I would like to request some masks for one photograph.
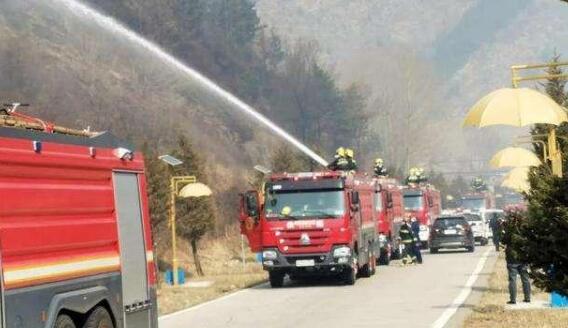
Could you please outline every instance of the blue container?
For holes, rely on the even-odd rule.
[[[564,308],[568,307],[568,297],[562,295],[556,292],[552,292],[551,295],[551,307],[554,308]]]
[[[171,270],[167,270],[164,274],[164,278],[166,283],[169,285],[173,285],[173,281],[174,277],[173,278],[173,273]],[[186,280],[186,277],[185,272],[182,268],[178,268],[178,284],[185,284]]]
[[[182,268],[178,268],[178,284],[183,285],[181,284],[185,284],[186,279],[185,278],[185,272]]]
[[[173,272],[171,270],[167,270],[164,274],[164,279],[167,285],[173,285]]]

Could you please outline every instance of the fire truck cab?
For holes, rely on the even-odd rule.
[[[487,191],[477,192],[468,193],[461,197],[460,202],[460,208],[463,210],[468,210],[475,213],[481,213],[488,209],[492,209],[496,208],[496,202],[495,198],[491,192]]]
[[[423,248],[428,248],[428,242],[430,238],[430,228],[435,218],[441,214],[441,197],[440,192],[430,185],[410,185],[403,188],[403,197],[405,214],[409,214],[412,216],[416,217],[420,224],[420,228],[419,237]]]
[[[0,251],[1,295],[0,327],[58,328],[89,327],[157,327],[156,281],[146,188],[144,164],[141,154],[131,151],[132,147],[108,133],[57,133],[54,125],[35,119],[10,115],[0,115]]]
[[[377,229],[380,252],[377,260],[379,264],[385,265],[389,265],[391,258],[395,259],[399,257],[399,244],[398,237],[399,229],[402,223],[404,212],[402,202],[402,194],[398,183],[395,179],[381,178],[377,178],[377,188],[375,194],[375,213],[377,216]]]
[[[374,214],[374,194],[376,190],[376,182],[371,178],[353,175],[342,172],[309,172],[289,174],[274,174],[267,180],[262,195],[255,191],[250,191],[242,195],[240,221],[242,233],[247,236],[252,251],[262,253],[263,268],[268,271],[272,287],[281,287],[286,274],[292,280],[312,275],[332,275],[340,277],[348,284],[354,284],[358,275],[368,277],[375,273],[376,257],[378,253],[378,240],[376,230],[376,218]]]

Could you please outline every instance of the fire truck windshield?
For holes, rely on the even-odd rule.
[[[341,216],[345,214],[345,205],[344,192],[337,190],[330,191],[314,190],[304,190],[300,191],[286,191],[271,193],[267,194],[266,200],[265,211],[267,219],[275,218],[282,219],[300,219],[306,217],[315,217],[328,218]]]
[[[423,206],[423,199],[422,195],[414,195],[410,194],[412,195],[404,195],[404,208],[407,210],[418,210],[422,208]]]
[[[485,207],[485,199],[481,198],[466,198],[461,200],[461,207],[465,209],[477,210],[481,209]]]

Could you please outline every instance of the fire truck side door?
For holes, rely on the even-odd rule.
[[[261,224],[260,219],[261,215],[261,205],[259,202],[259,195],[257,191],[249,191],[242,195],[241,196],[239,222],[240,220],[241,233],[247,237],[252,252],[259,252],[262,250],[261,237]]]
[[[123,173],[115,172],[114,176],[115,198],[120,245],[122,281],[122,290],[125,328],[146,328],[150,327],[149,293],[148,289],[147,264],[142,221],[142,213],[138,180],[138,175],[134,173]]]

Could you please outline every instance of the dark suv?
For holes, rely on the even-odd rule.
[[[440,248],[449,248],[453,249],[464,248],[471,252],[475,251],[475,243],[473,233],[470,225],[464,216],[446,216],[442,217],[438,217],[433,224],[430,235],[430,253],[437,253]]]

